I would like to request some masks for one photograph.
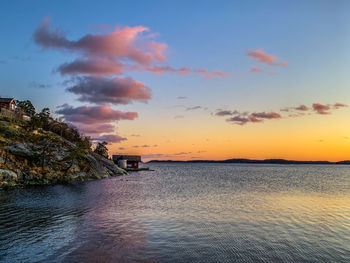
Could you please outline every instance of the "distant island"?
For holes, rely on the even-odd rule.
[[[339,162],[321,161],[297,161],[293,160],[277,159],[266,159],[262,160],[248,159],[229,159],[225,160],[189,160],[185,161],[169,160],[152,160],[146,163],[161,163],[165,162],[178,163],[233,163],[238,164],[240,163],[245,164],[311,164],[332,165],[350,165],[350,160],[338,161]]]

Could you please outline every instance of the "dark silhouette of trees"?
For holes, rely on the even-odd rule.
[[[99,142],[96,147],[94,151],[96,153],[106,158],[108,158],[109,154],[108,156],[108,148],[106,147],[108,143],[104,141],[101,143]]]

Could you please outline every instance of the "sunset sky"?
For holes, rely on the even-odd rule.
[[[2,1],[0,11],[0,96],[32,101],[38,110],[48,106],[55,115],[63,118],[96,140],[108,140],[110,153],[141,154],[144,161],[155,159],[190,160],[201,159],[257,158],[281,158],[299,160],[324,160],[337,161],[350,159],[350,82],[349,78],[350,60],[350,1],[139,1]]]

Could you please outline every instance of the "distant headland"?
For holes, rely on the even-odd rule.
[[[147,163],[161,163],[165,162],[178,163],[229,163],[240,164],[238,163],[247,164],[308,164],[329,165],[350,165],[350,160],[338,161],[339,162],[323,161],[297,161],[293,160],[277,159],[266,159],[262,160],[248,159],[229,159],[225,160],[189,160],[185,161],[171,160],[152,160]]]

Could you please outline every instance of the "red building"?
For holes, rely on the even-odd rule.
[[[126,168],[134,169],[138,169],[139,165],[138,167],[139,162],[141,162],[141,156],[135,155],[113,155],[112,158],[113,162],[118,165],[118,162],[121,160],[126,160],[127,166]]]
[[[10,110],[15,110],[16,108],[16,100],[13,98],[1,98],[0,96],[0,107],[3,108]]]

